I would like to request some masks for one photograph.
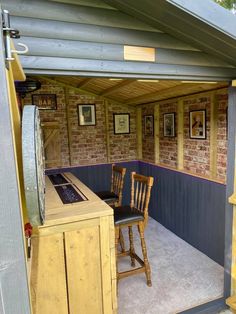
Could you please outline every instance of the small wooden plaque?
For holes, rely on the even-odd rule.
[[[155,62],[155,48],[142,47],[134,46],[124,46],[124,60],[137,61],[142,61]]]

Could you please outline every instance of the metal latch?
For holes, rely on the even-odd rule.
[[[28,48],[25,44],[19,43],[17,45],[24,48],[24,50],[17,51],[19,50],[12,50],[11,45],[11,38],[16,39],[20,38],[20,35],[18,30],[11,28],[10,23],[10,18],[9,11],[7,10],[3,10],[2,17],[3,29],[3,33],[5,44],[5,56],[7,61],[13,61],[14,59],[11,53],[24,54],[28,52]]]

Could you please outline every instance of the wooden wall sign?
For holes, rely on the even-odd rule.
[[[32,97],[32,104],[37,106],[40,109],[53,110],[57,109],[57,103],[56,94],[33,94]]]

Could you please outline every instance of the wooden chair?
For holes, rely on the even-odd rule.
[[[104,201],[111,206],[121,206],[122,202],[122,194],[124,181],[124,177],[126,172],[126,168],[121,167],[117,166],[114,164],[112,164],[112,172],[111,183],[111,187],[110,191],[100,191],[95,193]]]
[[[153,177],[148,177],[131,172],[131,201],[130,205],[117,207],[114,211],[115,235],[116,254],[117,270],[117,280],[128,276],[133,275],[140,273],[145,272],[148,286],[152,286],[151,279],[151,273],[150,266],[148,260],[146,246],[144,236],[144,229],[147,223],[148,219],[148,207],[150,198],[151,188],[153,184]],[[121,229],[128,226],[129,232],[130,249],[124,252],[118,253],[118,246],[120,234]],[[131,260],[131,266],[134,267],[135,265],[135,259],[140,265],[140,267],[126,271],[118,272],[118,257],[122,256],[130,256]],[[140,237],[143,256],[143,261],[135,252],[133,237],[133,233],[132,226],[137,225]]]

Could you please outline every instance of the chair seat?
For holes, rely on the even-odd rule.
[[[108,203],[110,202],[114,202],[118,201],[118,197],[115,193],[108,191],[98,191],[100,192],[96,192],[96,195],[103,200]]]
[[[119,225],[124,224],[131,222],[140,221],[144,220],[144,216],[140,212],[135,209],[130,207],[131,206],[119,206],[121,207],[116,207],[114,210],[114,221],[115,225]]]

